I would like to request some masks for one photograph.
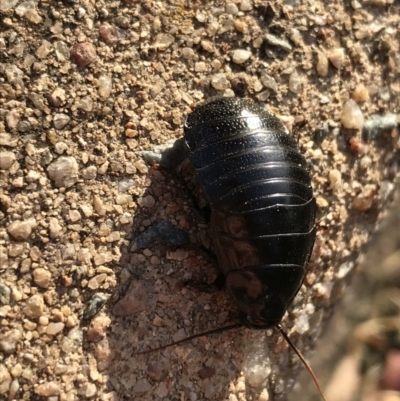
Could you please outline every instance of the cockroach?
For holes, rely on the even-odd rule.
[[[223,97],[212,100],[194,109],[188,116],[184,125],[184,137],[189,153],[189,159],[195,170],[201,187],[211,209],[210,227],[219,264],[226,281],[226,287],[231,298],[239,310],[239,323],[191,336],[171,344],[147,352],[163,349],[208,334],[216,333],[244,326],[251,329],[262,329],[277,328],[299,357],[313,378],[321,395],[325,399],[314,374],[304,358],[291,341],[280,323],[289,306],[302,285],[316,235],[316,203],[305,158],[300,152],[297,142],[286,127],[277,117],[260,106],[245,99]]]

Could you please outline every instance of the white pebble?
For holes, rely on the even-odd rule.
[[[233,56],[232,59],[234,63],[238,64],[242,64],[247,61],[250,57],[251,56],[251,52],[242,49],[238,49],[233,52]]]
[[[361,129],[364,124],[364,118],[362,112],[360,108],[354,100],[350,99],[344,104],[341,116],[341,122],[344,127],[350,129]]]
[[[329,55],[329,59],[332,64],[333,64],[335,68],[339,69],[343,66],[345,59],[345,52],[344,48],[335,48],[337,49],[333,49]]]

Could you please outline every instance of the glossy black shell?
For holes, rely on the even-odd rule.
[[[211,208],[211,228],[219,263],[226,280],[227,289],[238,307],[243,324],[251,328],[264,329],[278,324],[301,286],[315,239],[315,200],[306,161],[300,152],[296,141],[289,133],[285,125],[275,116],[258,105],[242,99],[230,98],[219,98],[197,107],[187,118],[185,124],[185,140],[190,153],[189,158],[197,173],[199,181]]]

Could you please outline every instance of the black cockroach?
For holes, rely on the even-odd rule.
[[[189,159],[197,173],[199,182],[211,209],[210,225],[218,261],[226,282],[226,287],[232,299],[239,309],[239,323],[192,336],[159,349],[178,344],[206,334],[211,334],[243,326],[253,329],[265,329],[276,327],[295,351],[311,374],[321,394],[324,398],[314,375],[302,356],[283,330],[280,323],[288,307],[301,287],[315,239],[315,225],[316,205],[306,161],[299,149],[297,142],[290,134],[286,126],[275,116],[260,106],[247,100],[235,98],[218,98],[199,106],[187,117],[184,127],[184,137],[189,153]]]

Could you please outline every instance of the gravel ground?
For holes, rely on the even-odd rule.
[[[296,345],[308,355],[357,266],[372,233],[384,216],[399,179],[400,50],[400,4],[389,0],[354,0],[349,3],[289,0],[272,2],[255,0],[230,1],[72,1],[0,0],[0,224],[0,396],[7,400],[230,400],[284,400],[302,367],[276,331],[254,332],[243,329],[203,338],[153,354],[136,355],[140,352],[201,331],[236,322],[235,312],[225,292],[202,294],[182,284],[189,279],[212,283],[219,270],[199,245],[207,242],[207,228],[192,211],[192,206],[173,171],[149,167],[141,152],[183,136],[182,124],[192,105],[216,95],[247,97],[264,104],[291,128],[307,120],[298,140],[310,164],[321,224],[307,278],[283,322]]]

